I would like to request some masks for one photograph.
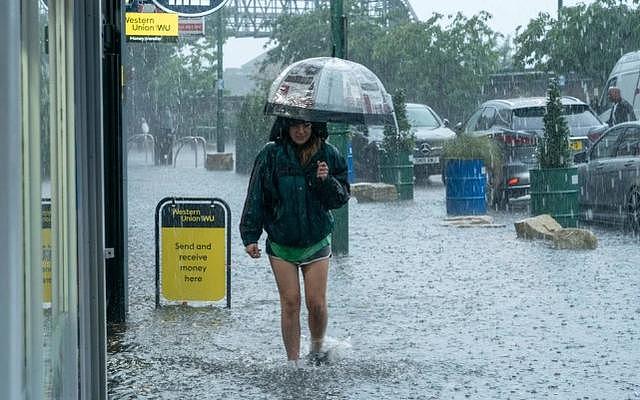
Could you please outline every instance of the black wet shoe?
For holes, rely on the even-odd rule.
[[[322,351],[318,352],[312,352],[307,355],[307,360],[309,364],[317,366],[325,365],[329,363],[329,361],[328,352],[324,351],[325,352]]]

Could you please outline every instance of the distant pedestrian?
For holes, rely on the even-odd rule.
[[[608,96],[609,100],[613,103],[611,110],[610,116],[607,122],[609,126],[613,126],[624,122],[631,121],[635,121],[636,119],[632,105],[627,101],[621,97],[620,89],[617,87],[609,87],[608,92]]]
[[[149,126],[145,118],[143,116],[141,119],[141,133],[144,134],[149,134]]]
[[[158,122],[158,130],[155,135],[156,141],[156,149],[155,153],[156,159],[156,165],[171,165],[173,162],[173,154],[175,122],[174,116],[169,106],[165,106],[162,110],[157,118]]]
[[[288,360],[295,365],[299,365],[300,349],[300,319],[301,295],[299,272],[303,274],[305,301],[309,316],[308,321],[311,339],[309,359],[317,365],[327,360],[327,352],[322,348],[328,319],[326,293],[331,245],[331,235],[334,223],[330,210],[343,206],[349,199],[350,189],[347,179],[347,164],[345,158],[331,145],[325,142],[327,135],[326,124],[279,117],[273,126],[269,143],[257,155],[251,176],[240,224],[240,231],[245,250],[252,258],[259,258],[262,253],[257,243],[264,229],[268,233],[265,246],[278,288],[281,308],[281,329]]]

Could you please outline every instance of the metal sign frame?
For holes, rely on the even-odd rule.
[[[179,204],[184,205],[195,204],[200,205],[204,204],[211,205],[220,205],[224,210],[225,215],[226,245],[226,307],[231,308],[231,266],[230,262],[231,256],[231,246],[230,242],[231,236],[231,211],[229,206],[224,200],[217,198],[200,198],[178,197],[165,197],[160,201],[156,207],[155,216],[155,304],[156,308],[161,307],[160,298],[160,234],[162,211],[165,206]]]
[[[189,17],[199,17],[208,15],[213,13],[222,8],[230,0],[213,0],[214,5],[210,6],[211,8],[205,11],[197,12],[185,12],[180,10],[188,9],[193,7],[197,7],[201,8],[207,6],[199,5],[191,5],[187,4],[183,5],[173,5],[173,8],[165,4],[162,4],[161,0],[152,0],[155,5],[162,10],[169,13],[176,13],[180,16]],[[192,1],[186,0],[190,3]]]

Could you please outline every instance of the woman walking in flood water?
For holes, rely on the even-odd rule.
[[[325,142],[327,135],[326,124],[278,117],[271,131],[270,142],[261,151],[256,158],[250,180],[240,224],[240,231],[245,250],[253,259],[262,256],[258,243],[263,230],[267,233],[265,247],[275,278],[279,293],[281,309],[281,329],[288,360],[298,366],[300,355],[300,320],[301,294],[299,272],[302,272],[311,343],[309,358],[315,365],[326,361],[327,355],[322,347],[328,320],[326,295],[329,260],[331,256],[331,234],[334,222],[329,210],[339,208],[348,201],[350,192],[347,176],[347,162],[333,146]]]

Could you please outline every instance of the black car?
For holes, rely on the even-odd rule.
[[[474,112],[463,127],[465,133],[473,135],[487,135],[495,139],[502,151],[503,159],[502,171],[493,171],[488,177],[489,186],[488,193],[489,205],[503,207],[512,199],[528,195],[530,186],[529,169],[537,167],[536,150],[537,141],[543,132],[543,117],[545,113],[547,99],[543,96],[501,100],[491,100],[484,103]],[[570,145],[574,153],[581,151],[590,146],[592,137],[598,137],[606,128],[589,106],[576,98],[564,96],[560,99],[564,109],[564,114],[570,133]]]
[[[579,200],[581,208],[581,218],[586,221],[622,226],[635,233],[640,233],[640,122],[629,122],[610,127],[592,147],[584,152],[576,154],[574,158],[578,168],[578,180],[580,188]]]

